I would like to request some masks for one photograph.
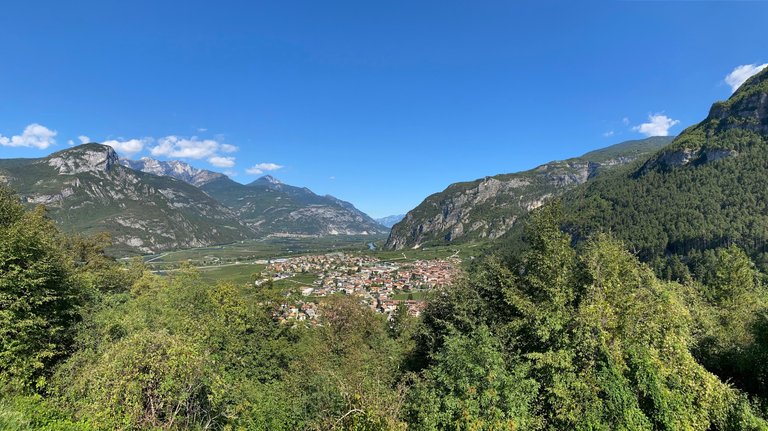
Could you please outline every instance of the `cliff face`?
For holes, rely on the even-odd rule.
[[[80,146],[76,149],[59,152],[47,158],[47,164],[57,170],[59,174],[66,175],[72,175],[89,172],[93,173],[102,172],[109,172],[113,166],[119,163],[118,157],[115,151],[110,147],[90,144]]]
[[[515,223],[520,216],[540,206],[549,199],[587,181],[601,171],[626,164],[647,156],[670,142],[672,138],[657,137],[639,141],[631,141],[586,154],[578,158],[548,163],[528,171],[483,178],[470,182],[453,184],[443,191],[429,197],[417,207],[408,213],[404,219],[393,227],[387,242],[387,249],[397,249],[434,244],[442,244],[459,241],[494,239],[504,235]]]
[[[736,156],[756,142],[763,140],[768,133],[768,73],[765,71],[748,79],[727,101],[714,103],[706,119],[700,123],[685,130],[674,143],[650,159],[635,175],[640,176],[652,171],[662,171],[688,165],[696,166]]]

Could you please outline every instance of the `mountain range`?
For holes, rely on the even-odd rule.
[[[244,222],[257,233],[287,236],[363,235],[382,235],[388,233],[387,229],[349,203],[329,195],[323,196],[317,195],[307,188],[296,187],[284,184],[270,176],[266,176],[244,185],[223,176],[201,185],[201,189],[235,211]]]
[[[177,160],[163,161],[152,159],[148,157],[143,157],[138,160],[120,159],[121,164],[132,169],[160,176],[165,176],[172,177],[190,184],[199,187],[211,181],[226,176],[223,174],[207,170],[196,168],[186,163]]]
[[[196,187],[174,178],[149,174],[122,166],[116,153],[111,147],[95,144],[87,144],[54,153],[47,157],[34,159],[0,159],[0,178],[19,194],[23,202],[31,205],[45,204],[51,217],[65,230],[89,234],[104,231],[112,233],[116,253],[138,252],[147,253],[156,251],[238,241],[253,236],[252,231],[238,219],[235,212],[224,206]]]
[[[121,160],[122,164],[131,168],[156,175],[172,177],[198,187],[232,210],[258,235],[303,236],[347,235],[373,235],[386,234],[389,229],[357,209],[351,204],[329,195],[323,196],[317,195],[309,189],[288,185],[269,175],[264,176],[246,185],[238,183],[221,173],[195,168],[181,161],[160,161],[145,157],[139,160]]]
[[[377,222],[386,227],[390,228],[405,218],[405,214],[401,214],[397,215],[393,215],[387,216],[380,218],[375,219]]]
[[[470,182],[452,184],[443,191],[427,198],[392,229],[386,245],[391,249],[462,242],[495,240],[492,247],[502,254],[513,255],[525,244],[522,219],[532,210],[555,198],[561,203],[562,228],[580,242],[598,232],[607,232],[621,240],[643,260],[672,266],[659,269],[671,278],[683,267],[667,259],[673,255],[688,264],[710,249],[736,244],[747,251],[759,267],[768,269],[768,174],[768,68],[748,79],[728,100],[714,103],[703,121],[686,129],[678,137],[658,137],[625,142],[572,159],[548,163],[528,171],[483,178]]]
[[[45,204],[51,216],[64,230],[89,234],[105,230],[113,235],[114,254],[149,253],[173,249],[205,246],[270,236],[314,236],[348,234],[363,235],[383,235],[389,230],[358,210],[351,204],[330,196],[318,196],[308,189],[286,185],[269,176],[261,178],[247,185],[240,184],[219,173],[195,168],[181,161],[161,161],[145,158],[136,161],[120,159],[110,146],[91,143],[56,152],[46,157],[33,159],[0,159],[0,182],[6,183],[19,194],[23,202],[29,205]]]
[[[657,137],[625,142],[569,159],[554,161],[527,171],[492,176],[452,185],[426,199],[392,227],[386,246],[390,249],[500,239],[499,244],[510,243],[520,232],[518,221],[531,211],[556,197],[563,203],[564,226],[577,240],[606,229],[623,240],[644,258],[673,254],[686,255],[703,249],[736,243],[751,251],[758,261],[768,264],[768,206],[766,202],[768,155],[768,70],[748,79],[727,101],[715,103],[704,121],[685,130],[679,137]],[[121,160],[109,146],[85,144],[35,159],[0,159],[0,182],[8,183],[28,205],[45,204],[51,216],[66,230],[88,233],[106,230],[113,235],[118,253],[150,252],[223,243],[270,236],[379,235],[388,232],[386,225],[403,216],[374,220],[351,205],[332,196],[320,196],[305,188],[290,186],[268,175],[248,184],[239,184],[223,174],[199,169],[179,161]]]
[[[652,137],[645,139],[624,142],[570,159],[550,162],[527,171],[486,177],[472,181],[452,184],[443,191],[430,196],[407,214],[403,220],[393,226],[386,245],[388,249],[415,248],[425,245],[435,245],[476,240],[492,240],[503,236],[521,216],[538,207],[548,200],[580,185],[605,172],[649,156],[672,141],[672,137]]]

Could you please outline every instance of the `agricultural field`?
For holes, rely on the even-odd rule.
[[[331,238],[269,238],[262,240],[243,241],[225,245],[186,249],[143,256],[142,258],[149,269],[159,274],[163,274],[177,270],[183,266],[192,266],[199,270],[204,280],[213,282],[222,281],[240,284],[253,282],[272,260],[288,258],[302,255],[334,252],[359,253],[371,250],[369,244],[376,243],[383,244],[385,236],[340,236]],[[313,281],[298,276],[290,279],[280,280],[279,283],[292,287],[308,285]],[[123,262],[127,262],[131,259],[127,258]]]

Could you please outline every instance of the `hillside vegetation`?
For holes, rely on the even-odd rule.
[[[531,247],[511,266],[492,258],[483,259],[461,282],[436,294],[422,319],[413,319],[403,309],[390,321],[362,306],[354,297],[331,297],[321,304],[322,326],[280,325],[274,316],[285,296],[268,284],[259,286],[204,282],[192,268],[162,278],[147,272],[139,259],[125,268],[103,254],[104,243],[98,238],[69,237],[58,232],[41,210],[25,211],[12,192],[0,187],[0,429],[97,430],[205,429],[318,430],[543,430],[547,429],[708,430],[768,429],[761,415],[766,395],[766,291],[747,255],[736,247],[718,250],[701,279],[684,284],[663,281],[612,238],[600,235],[574,249],[570,237],[559,230],[557,207],[549,206],[537,212],[528,230]]]

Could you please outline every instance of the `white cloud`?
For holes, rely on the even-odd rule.
[[[233,157],[214,156],[210,158],[209,157],[208,162],[215,166],[221,168],[232,168],[235,164],[235,158]]]
[[[9,138],[4,136],[0,135],[0,145],[14,147],[34,147],[40,149],[45,149],[52,145],[56,142],[54,138],[57,134],[57,132],[49,129],[37,123],[32,123],[25,128],[21,135],[16,135]]]
[[[209,130],[206,128],[199,128],[198,127],[197,132],[202,133],[206,132]]]
[[[223,173],[228,176],[230,177],[234,177],[238,175],[237,171],[231,170],[225,170]]]
[[[157,140],[157,145],[150,148],[150,153],[154,156],[163,156],[175,158],[204,159],[219,156],[219,152],[231,153],[237,151],[238,147],[228,144],[224,144],[212,139],[200,139],[196,137],[186,138],[170,135]]]
[[[669,129],[679,123],[679,120],[674,120],[662,114],[655,114],[649,115],[649,122],[641,124],[632,128],[633,131],[636,131],[649,137],[652,136],[669,136]]]
[[[77,137],[81,144],[84,144],[92,142],[89,136],[81,135]],[[71,139],[70,138],[67,142],[70,147],[75,146],[75,142]]]
[[[238,151],[239,148],[236,146],[229,144],[221,144],[221,151],[226,153],[230,153]]]
[[[172,135],[158,139],[158,144],[150,149],[152,156],[164,156],[178,158],[182,158],[201,159],[213,156],[220,149],[220,145],[217,141],[208,139],[201,140],[195,137],[188,139]]]
[[[747,79],[760,72],[768,66],[768,62],[760,65],[754,64],[741,65],[736,67],[733,71],[726,76],[724,80],[731,88],[732,92],[735,92]]]
[[[622,119],[622,123],[625,125],[629,125],[630,121],[631,120],[627,117],[625,117]]]
[[[190,138],[185,138],[173,135],[157,139],[157,144],[149,149],[152,156],[163,156],[171,158],[194,159],[205,159],[212,165],[219,168],[230,168],[235,166],[236,157],[228,156],[222,156],[221,153],[233,153],[239,149],[235,145],[220,143],[220,140],[208,139],[200,139],[194,136]]]
[[[616,133],[612,130],[609,131],[603,133],[604,138],[605,137],[611,137]]]
[[[222,155],[222,153],[232,153],[238,150],[237,146],[222,143],[218,140],[210,139],[200,139],[195,136],[188,138],[172,135],[156,139],[150,137],[135,139],[118,139],[108,140],[102,144],[112,146],[117,152],[132,156],[147,149],[153,157],[164,157],[172,159],[182,159],[207,160],[211,165],[221,168],[230,168],[235,166],[235,157]],[[90,142],[90,138],[84,135],[77,137],[82,143]]]
[[[250,168],[246,169],[246,173],[253,175],[259,175],[263,174],[267,171],[275,171],[284,167],[274,163],[259,163]]]
[[[117,140],[111,140],[103,142],[103,145],[107,145],[112,147],[116,151],[128,155],[132,155],[137,153],[143,150],[145,144],[147,144],[151,141],[148,137],[143,139],[133,139],[121,141]],[[84,140],[82,138],[88,138],[84,136],[78,137],[82,141]],[[89,139],[85,140],[89,142]]]

